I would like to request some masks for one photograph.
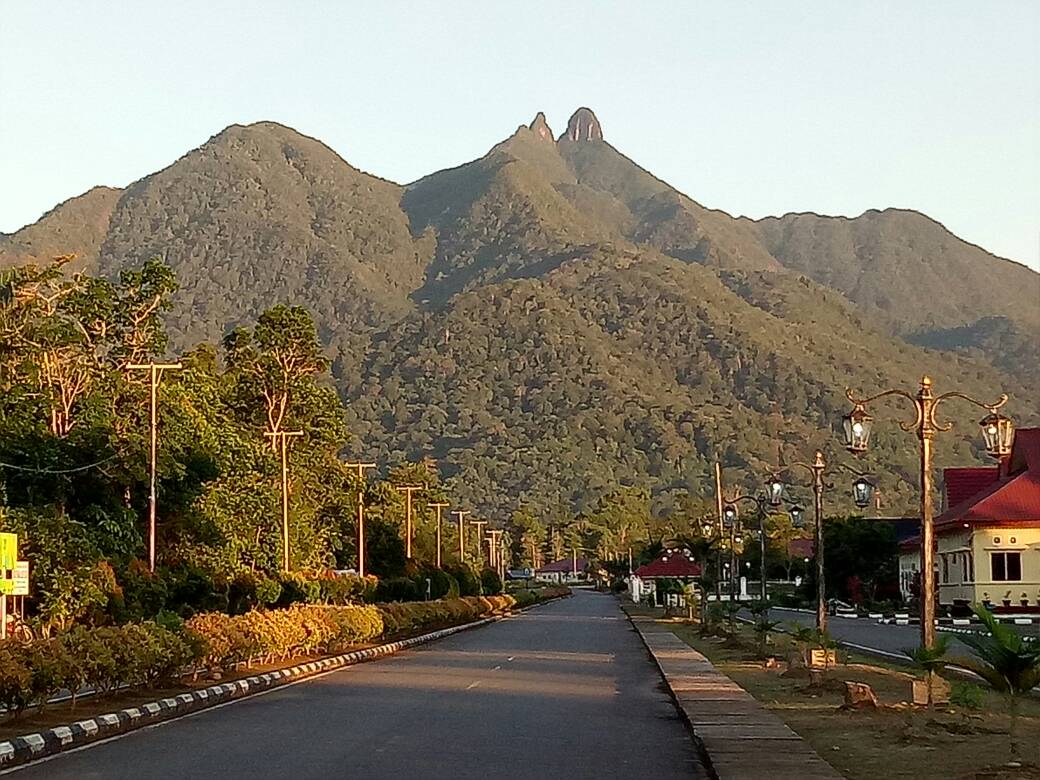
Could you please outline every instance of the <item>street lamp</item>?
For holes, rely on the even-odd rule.
[[[854,409],[842,419],[846,447],[853,453],[865,453],[869,441],[872,419],[866,411],[866,406],[881,398],[895,395],[906,399],[912,404],[915,415],[914,421],[900,423],[905,432],[914,432],[919,441],[921,540],[921,634],[923,647],[932,648],[935,642],[935,582],[934,561],[932,443],[936,432],[949,431],[952,423],[937,423],[936,410],[944,400],[955,397],[963,399],[990,412],[979,422],[988,454],[998,459],[1010,454],[1013,437],[1013,425],[1010,419],[999,414],[997,410],[1007,404],[1008,396],[1003,394],[993,403],[983,403],[961,392],[953,391],[934,396],[932,389],[932,380],[927,376],[923,376],[916,396],[900,389],[890,389],[866,398],[858,398],[851,389],[846,389],[846,395]]]
[[[772,488],[777,483],[775,479],[769,486],[766,498],[750,495],[738,494],[729,499],[723,510],[723,516],[735,524],[739,517],[737,503],[747,501],[754,503],[757,511],[760,541],[760,600],[765,601],[767,597],[766,566],[766,555],[767,539],[765,529],[766,503],[771,504]],[[783,486],[780,482],[780,494],[782,498]]]
[[[852,487],[853,500],[856,506],[861,509],[866,508],[870,505],[875,491],[875,485],[868,479],[864,476],[860,476],[853,482]]]
[[[826,631],[827,617],[824,562],[824,537],[823,530],[824,508],[823,501],[825,490],[834,486],[825,483],[825,473],[830,467],[821,451],[817,451],[811,463],[795,462],[784,468],[800,468],[809,473],[814,497],[814,553],[816,561],[816,585],[817,591],[816,622],[817,630]],[[873,493],[873,484],[869,482],[864,474],[843,464],[837,466],[858,475],[858,479],[853,485],[853,497],[858,506],[865,507]],[[856,414],[857,420],[847,426],[852,435],[860,437],[858,441],[865,441],[869,438],[870,426],[869,419],[864,410],[861,414]],[[801,506],[796,505],[789,509],[792,520],[798,526],[804,511]],[[866,491],[867,503],[860,505],[862,491]],[[772,481],[784,484],[782,478],[778,477]]]
[[[793,524],[797,527],[801,527],[804,513],[804,508],[798,504],[795,504],[789,507],[788,512]]]

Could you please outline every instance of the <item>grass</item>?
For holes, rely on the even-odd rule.
[[[1008,719],[1004,698],[978,685],[953,679],[952,684],[960,704],[929,709],[909,706],[912,669],[855,654],[826,674],[823,689],[810,689],[806,676],[785,675],[783,667],[766,669],[757,657],[755,637],[749,626],[741,626],[736,638],[702,637],[697,626],[674,619],[665,619],[670,630],[713,662],[717,669],[735,681],[784,721],[845,777],[861,780],[888,778],[991,780],[1040,778],[1040,767],[1031,764],[1016,769],[1005,766],[1009,758]],[[1022,703],[1019,727],[1019,743],[1027,747],[1022,760],[1038,763],[1040,739],[1040,700],[1033,698]],[[877,711],[849,711],[841,709],[845,680],[870,684],[883,707]],[[779,659],[786,659],[796,651],[788,636],[774,635],[770,651]],[[660,616],[662,611],[636,607],[632,614]]]

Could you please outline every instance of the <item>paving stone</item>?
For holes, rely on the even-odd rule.
[[[631,617],[632,622],[653,656],[695,735],[701,742],[719,780],[837,780],[841,776],[814,752],[798,735],[736,683],[716,670],[707,658],[651,618]]]

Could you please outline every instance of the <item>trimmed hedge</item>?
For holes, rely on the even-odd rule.
[[[57,637],[26,643],[13,639],[0,641],[0,702],[14,718],[34,705],[42,710],[49,698],[64,690],[76,692],[89,686],[102,697],[124,687],[155,687],[172,683],[185,673],[205,671],[228,671],[241,664],[269,663],[299,656],[342,652],[350,646],[415,632],[457,625],[569,594],[568,588],[555,587],[498,596],[475,596],[424,601],[348,606],[295,604],[284,609],[253,610],[236,616],[218,612],[199,614],[182,624],[174,620],[167,627],[153,621],[95,628],[75,627]]]

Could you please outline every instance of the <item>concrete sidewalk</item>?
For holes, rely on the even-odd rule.
[[[842,777],[800,737],[778,718],[763,707],[746,691],[719,671],[701,654],[651,618],[629,615],[631,620],[656,662],[678,705],[695,736],[701,742],[718,780],[746,780],[765,779],[834,780]]]

